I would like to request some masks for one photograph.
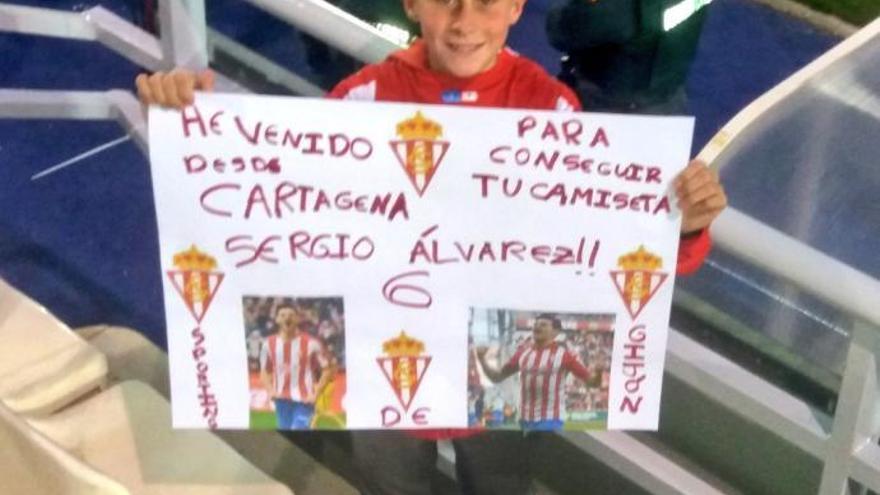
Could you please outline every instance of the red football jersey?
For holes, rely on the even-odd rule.
[[[322,370],[330,364],[324,353],[323,346],[320,341],[304,332],[300,332],[299,336],[291,340],[284,340],[277,334],[267,337],[261,350],[260,361],[261,370],[272,374],[275,390],[270,391],[274,397],[301,402],[307,402],[317,393],[316,386]]]
[[[546,73],[542,67],[508,49],[502,50],[493,66],[486,71],[471,78],[462,79],[434,72],[429,68],[425,43],[418,41],[407,49],[393,53],[385,61],[365,67],[336,86],[328,96],[334,98],[373,101],[410,102],[436,104],[459,104],[469,106],[536,109],[545,110],[580,110],[580,104],[572,90]]]
[[[529,421],[560,420],[565,406],[565,396],[564,383],[567,373],[572,373],[583,381],[589,380],[589,372],[573,353],[556,341],[545,347],[536,347],[533,342],[521,346],[502,369],[502,373],[519,371],[521,388],[520,401],[520,416],[522,420]]]
[[[338,84],[327,96],[334,98],[367,101],[382,101],[494,107],[568,111],[581,110],[581,104],[571,89],[551,76],[538,64],[523,57],[508,48],[501,52],[495,64],[488,70],[471,78],[462,79],[434,72],[429,68],[426,47],[422,41],[416,41],[409,48],[392,53],[385,61],[367,66]],[[678,256],[678,274],[688,274],[697,270],[710,250],[711,242],[707,230],[698,235],[681,240]]]
[[[495,64],[486,71],[470,78],[457,78],[430,70],[425,43],[419,40],[406,49],[392,53],[385,61],[367,66],[341,82],[327,96],[331,98],[355,100],[439,104],[456,104],[470,106],[570,111],[581,110],[580,102],[571,89],[548,74],[540,65],[519,55],[508,47],[501,51]],[[708,233],[704,231],[697,236],[681,240],[678,257],[678,273],[685,274],[695,271],[709,252],[710,244]],[[436,439],[466,436],[475,430],[414,430],[413,434],[423,438]]]

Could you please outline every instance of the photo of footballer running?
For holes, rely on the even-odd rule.
[[[244,335],[248,356],[251,429],[303,430],[316,429],[344,429],[346,424],[343,402],[346,386],[345,361],[345,329],[343,301],[341,297],[318,298],[268,297],[244,296],[243,301]]]
[[[607,425],[608,393],[615,314],[581,314],[471,308],[469,325],[468,410],[469,426],[473,428],[541,430],[578,429],[605,429]]]

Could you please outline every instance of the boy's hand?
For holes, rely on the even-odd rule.
[[[716,173],[708,168],[704,162],[697,160],[692,160],[673,182],[678,199],[678,205],[682,213],[682,221],[681,230],[682,234],[688,234],[708,227],[727,205],[727,197]]]
[[[157,72],[151,75],[141,74],[136,79],[139,100],[145,105],[154,104],[167,107],[181,109],[193,103],[195,90],[212,91],[214,86],[214,74],[210,69],[197,73],[184,69],[175,69],[170,72]]]

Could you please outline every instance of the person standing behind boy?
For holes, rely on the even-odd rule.
[[[422,37],[408,48],[391,54],[385,61],[367,66],[343,81],[330,93],[329,97],[355,100],[458,104],[471,106],[579,111],[580,105],[571,90],[551,77],[539,66],[505,47],[508,29],[520,19],[526,0],[402,0],[407,16],[420,25]],[[507,494],[530,493],[531,483],[522,448],[523,436],[519,431],[482,433],[471,430],[423,430],[408,432],[386,430],[352,432],[354,459],[363,477],[362,494],[430,494],[436,478],[437,439],[452,439],[456,450],[456,467],[459,485],[464,493]],[[686,274],[697,269],[709,251],[710,242],[706,228],[726,205],[726,198],[716,176],[703,163],[693,162],[674,180],[682,216],[682,240],[679,251],[678,272]],[[208,71],[197,74],[182,70],[169,72],[137,76],[137,86],[142,102],[181,108],[192,103],[194,89],[212,90],[214,76]]]
[[[710,0],[567,0],[555,3],[547,12],[546,31],[551,45],[564,53],[560,78],[576,91],[584,104],[597,111],[651,114],[683,114],[686,110],[685,82],[696,52]]]

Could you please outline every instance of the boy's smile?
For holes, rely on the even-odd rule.
[[[509,29],[520,17],[524,0],[404,0],[404,6],[410,16],[420,24],[423,39],[426,44],[430,67],[435,71],[461,78],[469,78],[490,69],[494,64],[500,51],[504,48]]]

